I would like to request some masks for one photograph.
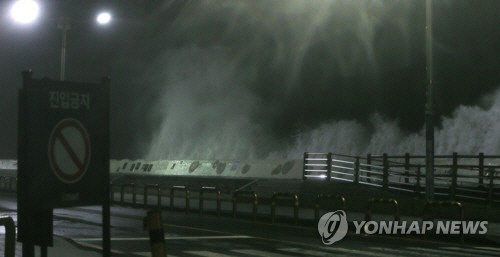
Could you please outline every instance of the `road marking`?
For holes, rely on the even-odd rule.
[[[253,249],[236,249],[230,251],[235,252],[250,255],[262,257],[289,257],[289,255],[287,255],[276,253],[264,251]]]
[[[400,256],[422,256],[422,254],[418,252],[412,251],[408,251],[395,249],[391,248],[375,247],[368,247],[371,249],[376,250],[382,252],[391,252]],[[430,257],[440,257],[443,255],[439,254],[435,254],[427,253],[426,254],[425,256]]]
[[[475,247],[473,248],[484,250],[490,250],[500,252],[500,248],[492,247]]]
[[[338,247],[322,247],[322,249],[332,252],[339,252],[346,253],[349,255],[360,255],[378,257],[396,257],[401,255],[392,255],[385,253],[377,253],[369,251],[357,250],[344,248]]]
[[[132,254],[146,257],[152,257],[152,256],[151,252],[132,252]],[[178,257],[173,255],[167,253],[167,256],[170,257]]]
[[[452,250],[462,252],[467,252],[473,254],[485,254],[494,256],[498,256],[500,249],[489,249],[491,250],[483,249],[466,248],[456,247],[441,247],[441,249]],[[477,248],[479,247],[474,247]]]
[[[430,249],[418,247],[407,247],[407,249],[419,251],[423,252],[427,252],[439,254],[453,255],[460,256],[477,256],[477,254],[467,253],[451,251],[435,249]]]
[[[281,248],[277,250],[293,253],[299,254],[303,256],[312,256],[323,257],[327,257],[333,255],[329,252],[323,252],[314,250],[310,250],[301,248]],[[345,256],[347,255],[343,255],[341,256]],[[338,256],[340,255],[335,255]]]
[[[225,255],[225,254],[208,251],[184,251],[184,253],[206,257],[236,257],[233,255]]]
[[[223,239],[241,239],[254,238],[250,236],[240,235],[235,235],[233,236],[192,236],[188,237],[186,236],[170,237],[166,237],[163,239],[168,240],[202,240]],[[141,241],[148,240],[151,238],[147,237],[133,237],[129,238],[112,238],[109,240],[114,241]],[[102,241],[102,238],[76,238],[72,240],[81,241]]]
[[[78,244],[84,247],[101,251],[103,250],[102,247],[95,245],[87,243],[81,242],[75,242]],[[113,254],[122,255],[126,255],[126,253],[125,252],[111,249],[111,253]]]
[[[310,248],[314,248],[318,246],[315,244],[304,243],[296,241],[285,240],[255,236],[250,236],[250,237],[255,239],[281,243],[291,244],[297,246],[302,246]],[[222,234],[235,235],[240,235],[238,234],[214,230],[197,228],[195,227],[184,226],[180,225],[168,224],[164,224],[164,227],[170,226],[173,227],[188,229],[192,230],[209,232]],[[303,226],[299,228],[303,229]]]

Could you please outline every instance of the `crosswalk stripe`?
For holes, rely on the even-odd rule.
[[[233,252],[241,253],[249,255],[257,256],[262,257],[289,257],[289,255],[279,254],[281,253],[276,253],[265,251],[258,250],[254,249],[236,249],[234,250],[230,250]]]
[[[399,249],[388,248],[376,247],[370,247],[370,249],[376,250],[382,252],[390,252],[399,256],[422,256],[422,254],[418,252],[412,251],[406,251],[403,249],[399,250]],[[429,257],[440,257],[443,255],[437,254],[426,253],[426,256]]]
[[[184,253],[200,256],[205,257],[236,257],[232,255],[225,255],[225,254],[208,251],[184,251]]]
[[[331,253],[327,252],[323,252],[319,251],[306,249],[300,248],[279,248],[278,250],[287,252],[301,254],[299,255],[306,256],[313,256],[322,257],[331,256]],[[347,256],[345,255],[340,255],[342,256]],[[339,255],[335,255],[338,256],[340,256]]]
[[[500,249],[495,251],[494,249],[492,252],[492,250],[468,248],[452,247],[441,247],[441,249],[453,250],[456,251],[463,252],[467,252],[473,254],[478,254],[485,255],[483,254],[494,256],[498,256],[500,252],[499,253]]]
[[[322,249],[333,252],[339,252],[346,253],[350,255],[360,255],[378,257],[396,257],[399,255],[392,255],[385,253],[378,253],[370,251],[357,250],[353,249],[349,249],[338,247],[323,247]]]
[[[433,249],[424,248],[418,247],[407,247],[407,249],[419,251],[423,252],[427,252],[439,254],[444,254],[448,255],[452,254],[458,256],[477,256],[477,254],[468,253],[458,252],[453,252],[445,250]]]

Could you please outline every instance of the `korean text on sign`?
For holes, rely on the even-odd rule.
[[[84,94],[76,92],[62,91],[49,91],[49,98],[50,108],[59,109],[82,109],[80,108],[90,109],[90,94]]]

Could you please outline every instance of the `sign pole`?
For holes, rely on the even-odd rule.
[[[426,128],[426,199],[429,200],[433,199],[434,191],[434,132],[433,117],[434,119],[433,110],[433,69],[432,28],[432,0],[426,0],[426,59],[427,81],[427,90],[426,88],[427,99],[425,116]]]
[[[102,225],[103,247],[103,257],[110,257],[111,253],[110,226],[111,226],[110,221],[110,183],[109,160],[109,150],[105,154],[107,155],[105,159],[107,160],[104,170],[104,181],[106,181],[105,190],[105,194],[104,201],[102,207]],[[106,98],[109,99],[110,82],[110,77],[102,77],[102,83],[105,89]],[[103,143],[106,144],[106,149],[109,149],[109,140]],[[109,111],[106,114],[107,118],[105,119],[109,122]],[[108,105],[107,110],[109,110],[109,101],[108,99],[107,104]],[[109,134],[109,123],[107,129],[107,133]]]

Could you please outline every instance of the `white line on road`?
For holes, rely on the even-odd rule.
[[[301,248],[281,248],[277,250],[299,254],[302,256],[310,256],[323,257],[327,257],[332,256],[332,253],[330,252],[323,252],[314,250],[310,250]],[[346,255],[334,255],[337,256],[348,256]]]
[[[390,252],[394,254],[396,254],[400,256],[407,256],[405,257],[412,256],[422,256],[422,254],[418,252],[412,250],[410,251],[408,250],[406,251],[402,249],[401,250],[397,249],[390,248],[386,247],[368,247],[371,249],[376,250],[380,252]],[[436,254],[426,253],[425,257],[440,257],[443,255],[439,254]]]
[[[150,252],[132,252],[132,254],[146,257],[152,257],[152,253]],[[170,254],[167,254],[168,257],[178,257]]]
[[[264,251],[253,249],[237,249],[233,250],[230,251],[234,252],[241,253],[254,256],[265,257],[289,257],[289,255],[287,255],[276,253]]]
[[[477,249],[490,250],[500,252],[500,248],[494,247],[473,247]]]
[[[461,252],[465,252],[473,254],[478,254],[485,255],[483,254],[494,256],[498,256],[499,254],[500,249],[477,249],[471,248],[453,247],[441,247],[441,249],[452,250]],[[477,248],[479,247],[474,247]]]
[[[208,251],[184,251],[184,253],[206,257],[236,257],[232,255],[225,255],[225,254]]]
[[[184,236],[172,237],[166,237],[163,239],[168,240],[198,240],[225,239],[239,239],[254,238],[250,236],[240,235],[235,235],[233,236],[194,236],[188,237]],[[130,238],[111,238],[111,241],[143,241],[151,239],[148,237],[132,237]],[[102,238],[76,238],[75,241],[102,241]]]
[[[452,256],[450,255],[459,256],[464,256],[468,257],[477,256],[477,254],[467,253],[452,251],[446,250],[432,249],[417,247],[407,247],[407,249],[414,250],[421,252],[423,255],[426,251],[428,253],[432,253]]]
[[[350,249],[338,247],[322,247],[322,249],[327,250],[333,252],[340,252],[345,253],[351,255],[359,256],[360,255],[376,257],[392,257],[401,256],[399,255],[392,255],[385,253],[376,253],[369,250],[365,251],[361,250]]]

